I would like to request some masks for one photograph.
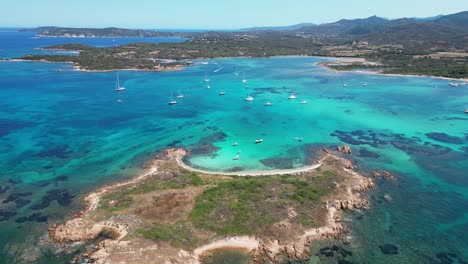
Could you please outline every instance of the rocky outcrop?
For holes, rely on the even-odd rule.
[[[111,221],[89,224],[79,218],[78,218],[67,221],[64,225],[58,225],[52,224],[49,228],[48,232],[49,236],[54,242],[59,243],[84,242],[90,241],[94,240],[100,236],[115,239],[121,238],[127,234],[126,226],[115,223]]]
[[[337,147],[337,151],[341,152],[345,154],[351,154],[352,152],[352,151],[349,145],[345,145],[343,146],[339,146]]]
[[[375,171],[371,172],[371,175],[375,178],[383,178],[389,180],[394,181],[396,180],[396,176],[387,171],[383,170],[379,171]]]

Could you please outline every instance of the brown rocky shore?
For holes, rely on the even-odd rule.
[[[106,197],[118,190],[127,190],[145,184],[154,177],[169,174],[174,171],[183,170],[178,164],[186,153],[181,149],[168,149],[148,164],[148,172],[128,181],[103,187],[85,197],[86,208],[78,215],[72,217],[64,223],[51,225],[48,234],[53,243],[64,244],[78,242],[95,242],[84,255],[78,256],[76,260],[85,258],[92,263],[201,263],[203,257],[216,250],[229,249],[237,249],[250,253],[257,264],[266,261],[278,264],[285,255],[290,259],[302,260],[309,256],[309,246],[313,241],[323,239],[344,239],[349,231],[341,220],[343,211],[369,207],[369,202],[365,192],[375,187],[373,179],[357,173],[352,162],[336,155],[330,150],[325,150],[319,170],[327,170],[339,175],[339,179],[333,182],[331,191],[322,197],[316,209],[316,221],[320,226],[310,228],[297,223],[298,213],[295,207],[288,207],[285,217],[268,228],[270,235],[261,234],[232,236],[215,234],[211,231],[193,228],[192,234],[197,234],[197,243],[186,246],[178,246],[168,241],[153,241],[140,236],[135,230],[156,221],[180,224],[188,219],[188,215],[194,208],[195,198],[203,192],[203,187],[193,187],[187,186],[182,189],[158,191],[145,196],[138,196],[138,203],[118,213],[109,213],[104,208],[117,202]],[[161,214],[157,214],[150,219],[141,216],[160,209],[166,205],[156,203],[150,204],[164,196],[171,197],[164,202],[172,201],[175,205]],[[304,173],[315,173],[308,168],[307,172],[294,171],[298,176]],[[201,175],[205,177],[218,177],[213,175]],[[253,177],[271,177],[255,175]],[[220,175],[225,178],[230,176]]]

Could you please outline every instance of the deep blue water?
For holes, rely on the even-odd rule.
[[[344,260],[354,263],[461,263],[468,261],[468,116],[463,113],[468,104],[468,87],[449,88],[447,81],[433,78],[389,77],[351,73],[335,73],[319,67],[315,63],[326,59],[309,57],[279,57],[268,59],[237,58],[209,60],[181,71],[165,73],[120,71],[120,80],[127,90],[121,93],[113,92],[115,73],[90,73],[75,71],[70,65],[35,62],[0,62],[0,69],[0,237],[0,263],[65,263],[70,256],[63,253],[57,256],[36,245],[47,229],[47,223],[59,221],[72,210],[80,208],[82,195],[103,184],[129,178],[141,172],[143,164],[157,151],[174,146],[188,147],[201,154],[192,156],[187,160],[194,166],[216,170],[224,170],[236,167],[252,170],[302,166],[308,158],[307,146],[317,144],[332,146],[347,143],[354,149],[353,158],[361,170],[383,169],[390,170],[398,176],[397,182],[378,181],[379,188],[372,193],[372,209],[348,214],[351,231],[348,244],[334,243],[351,251],[353,256],[314,256],[327,242],[315,245],[310,263],[337,263]],[[20,56],[34,51],[44,40],[48,45],[64,43],[62,38],[33,39],[25,33],[0,32],[0,55],[6,57]],[[104,47],[109,39],[71,39]],[[387,255],[381,250],[385,244],[396,245],[399,254]],[[182,93],[186,96],[171,108],[167,104],[170,96]],[[248,88],[233,74],[236,70],[247,79]],[[206,73],[211,80],[211,89],[207,89],[203,79]],[[204,155],[201,146],[209,144],[214,148]],[[299,98],[295,101],[287,99],[293,89]],[[270,164],[274,158],[283,158],[284,164]],[[240,148],[242,158],[236,162],[232,159]],[[259,136],[265,140],[260,146],[252,143]],[[388,193],[394,200],[388,203],[382,199]],[[248,94],[255,98],[253,102],[243,100]],[[265,101],[272,101],[274,106],[264,107]],[[304,137],[303,142],[295,141],[293,137]],[[231,146],[234,141],[240,143],[236,149]],[[218,96],[219,91],[226,91],[226,96]],[[307,100],[308,104],[299,104],[300,100]]]

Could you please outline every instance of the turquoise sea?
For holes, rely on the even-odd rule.
[[[182,71],[164,73],[120,71],[121,84],[128,89],[120,94],[113,91],[116,73],[91,73],[75,71],[71,65],[34,62],[0,62],[0,263],[66,263],[75,252],[62,252],[58,255],[45,247],[35,247],[47,230],[47,223],[60,221],[64,216],[81,207],[81,198],[87,192],[107,183],[129,178],[141,172],[146,161],[159,151],[168,147],[185,147],[193,152],[185,161],[196,167],[212,170],[256,170],[299,167],[312,158],[311,148],[349,144],[353,150],[352,156],[361,171],[385,169],[397,174],[397,182],[378,181],[379,187],[371,193],[372,209],[347,214],[351,231],[348,243],[325,242],[315,245],[310,263],[468,263],[468,116],[462,112],[468,107],[468,86],[450,87],[448,81],[433,78],[395,77],[356,73],[336,73],[314,64],[327,59],[310,57],[278,57],[268,59],[240,58],[204,60]],[[36,47],[67,42],[82,42],[98,46],[108,46],[109,39],[34,39],[30,34],[0,31],[0,57],[9,58],[33,52]],[[171,96],[183,95],[176,105],[168,106]],[[387,203],[383,198],[387,193],[394,199]],[[288,101],[291,92],[296,93],[297,99]],[[210,90],[204,81],[205,75],[210,79]],[[258,138],[265,140],[261,145],[253,143]],[[244,101],[248,95],[254,97],[253,102]],[[271,101],[273,106],[264,106],[265,101]],[[239,154],[240,160],[232,160]]]

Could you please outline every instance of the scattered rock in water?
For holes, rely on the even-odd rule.
[[[386,244],[379,246],[380,249],[383,254],[388,255],[395,255],[399,254],[398,247],[394,245],[390,244]]]
[[[63,189],[57,189],[55,190],[51,190],[47,192],[47,195],[43,197],[41,203],[31,206],[30,209],[35,210],[43,209],[48,207],[52,201],[56,200],[60,206],[67,206],[71,204],[72,200],[75,196],[68,191],[69,190]]]
[[[48,216],[44,215],[41,213],[33,213],[33,214],[27,217],[21,217],[16,219],[15,222],[19,223],[28,222],[36,221],[37,222],[45,222],[48,220]]]
[[[352,153],[351,149],[349,145],[345,145],[343,146],[339,146],[337,147],[337,151],[347,154],[351,154]]]
[[[21,197],[30,196],[33,194],[30,192],[25,192],[23,193],[14,193],[8,196],[7,199],[3,200],[2,203],[5,203],[3,204],[10,202],[15,201],[21,198]]]
[[[391,194],[385,194],[383,198],[384,198],[385,201],[389,202],[393,200],[393,198],[389,195]]]
[[[371,172],[371,175],[375,178],[382,178],[393,181],[396,180],[396,176],[387,171],[381,170],[383,171],[375,171]]]
[[[359,151],[359,155],[358,155],[359,157],[368,158],[379,158],[380,156],[380,155],[376,153],[363,148],[362,147]]]
[[[6,221],[10,219],[12,217],[16,215],[16,212],[14,211],[10,211],[0,210],[0,222]]]

